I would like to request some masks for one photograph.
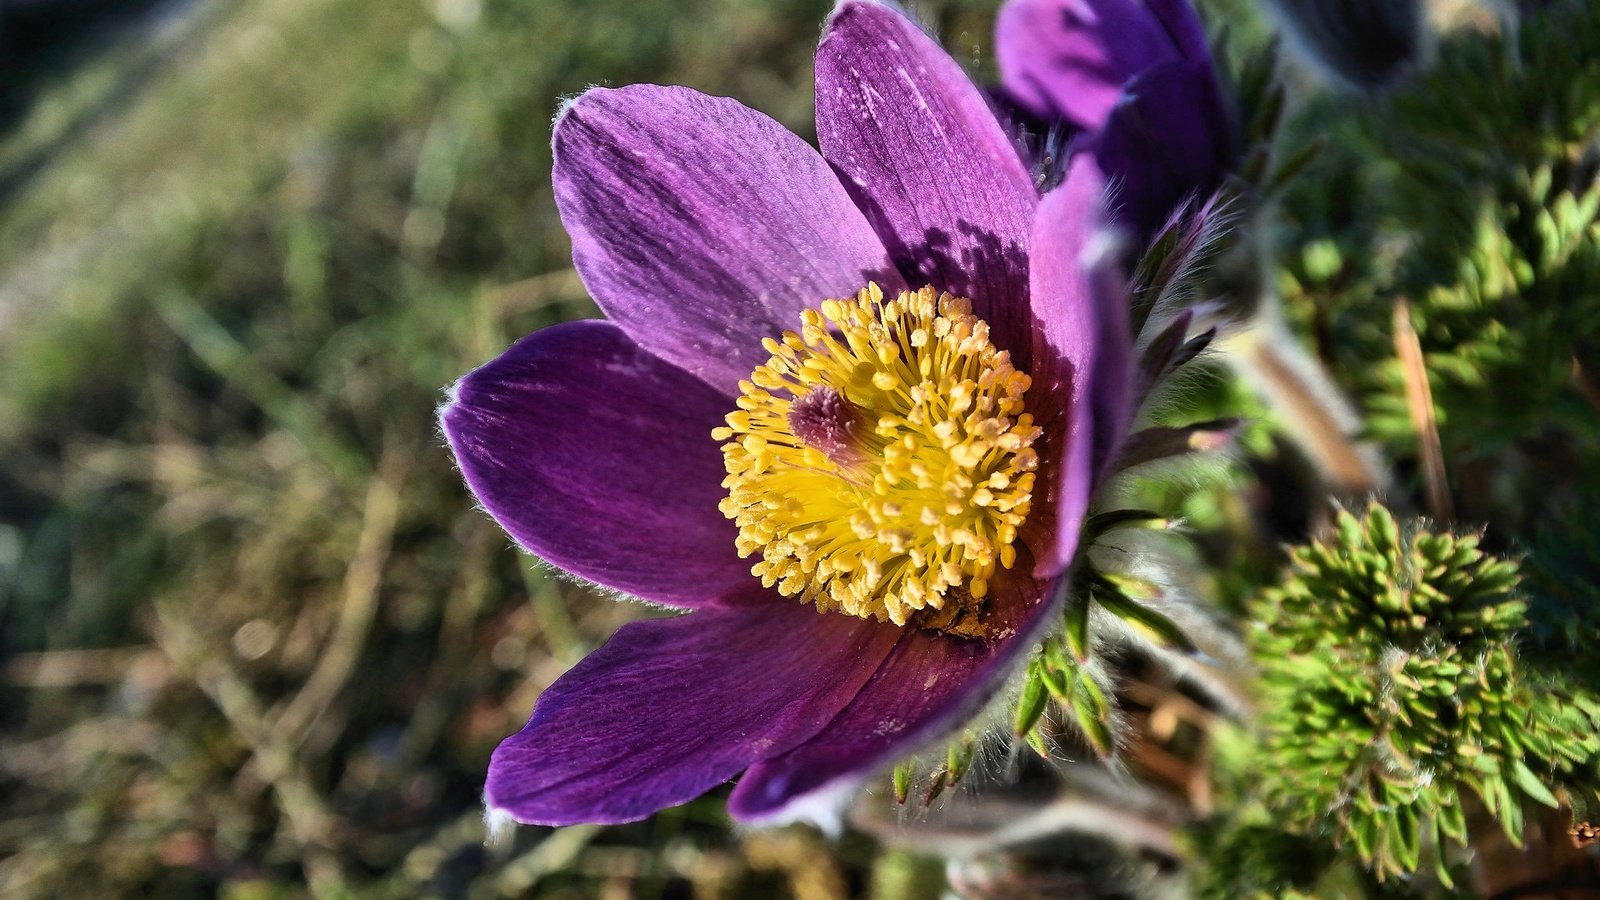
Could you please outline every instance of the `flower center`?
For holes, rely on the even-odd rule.
[[[1021,401],[1031,382],[990,339],[988,325],[972,314],[970,301],[926,288],[887,299],[874,283],[852,300],[829,299],[802,314],[802,329],[763,342],[771,357],[740,384],[737,408],[712,435],[723,443],[728,494],[719,509],[738,524],[737,548],[741,557],[761,556],[751,569],[768,588],[852,615],[974,637],[984,636],[983,607],[995,569],[1014,565],[1018,530],[1029,511],[1038,455],[1030,446],[1041,433]]]

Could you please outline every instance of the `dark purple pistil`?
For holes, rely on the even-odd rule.
[[[831,461],[842,468],[854,467],[865,460],[864,439],[868,427],[865,414],[837,391],[827,386],[817,386],[793,402],[787,418],[792,433],[805,444],[821,452]]]

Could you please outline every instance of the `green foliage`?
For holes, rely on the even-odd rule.
[[[1318,896],[1313,890],[1325,868],[1333,861],[1326,847],[1313,840],[1286,831],[1269,820],[1263,809],[1256,808],[1248,821],[1206,833],[1209,838],[1198,850],[1207,863],[1197,874],[1196,894],[1207,900],[1266,900],[1270,898],[1305,900]]]
[[[1293,319],[1315,332],[1322,350],[1368,401],[1371,432],[1397,451],[1410,452],[1416,445],[1388,323],[1396,300],[1408,299],[1424,351],[1445,450],[1454,458],[1488,458],[1555,433],[1592,450],[1600,444],[1600,417],[1582,395],[1574,369],[1600,367],[1600,193],[1596,186],[1595,140],[1600,136],[1600,20],[1582,0],[1555,0],[1525,18],[1520,28],[1494,34],[1464,28],[1443,37],[1435,64],[1402,86],[1380,96],[1320,97],[1293,119],[1290,146],[1321,146],[1310,175],[1292,186],[1287,206],[1291,246],[1280,282]]]
[[[1248,639],[1262,676],[1259,739],[1252,766],[1264,804],[1297,834],[1325,838],[1352,851],[1381,879],[1415,872],[1432,851],[1438,877],[1449,884],[1447,845],[1467,842],[1465,795],[1475,795],[1515,842],[1520,841],[1526,807],[1558,805],[1561,792],[1592,797],[1600,784],[1600,697],[1562,688],[1532,673],[1516,653],[1519,636],[1528,623],[1517,564],[1485,554],[1476,536],[1431,532],[1416,524],[1402,525],[1376,503],[1361,517],[1342,511],[1332,539],[1296,550],[1292,575],[1260,600]]]
[[[1130,554],[1119,554],[1114,566],[1097,559],[1092,547],[1115,532],[1173,533],[1179,521],[1157,512],[1124,505],[1126,496],[1089,516],[1078,539],[1085,551],[1067,587],[1061,620],[1029,661],[1013,718],[1014,736],[1025,741],[1043,757],[1051,754],[1049,731],[1087,747],[1103,760],[1115,756],[1119,742],[1114,653],[1131,650],[1140,655],[1191,654],[1197,649],[1181,625],[1166,613],[1186,600],[1126,568]],[[1163,478],[1143,478],[1138,474],[1151,463],[1193,469],[1196,458],[1232,445],[1237,428],[1231,420],[1195,421],[1196,404],[1183,403],[1184,426],[1167,427],[1159,421],[1163,395],[1184,381],[1187,366],[1210,346],[1217,329],[1195,312],[1217,260],[1236,242],[1238,191],[1226,187],[1204,202],[1195,203],[1160,229],[1140,256],[1131,278],[1131,324],[1142,348],[1136,371],[1134,403],[1146,428],[1129,435],[1110,469],[1130,495],[1162,483]],[[1191,484],[1175,489],[1167,499],[1176,501],[1199,492]],[[1264,85],[1271,79],[1264,71],[1255,76]],[[1101,486],[1102,499],[1116,492]],[[1056,715],[1045,715],[1053,703]]]
[[[1501,198],[1481,211],[1471,243],[1460,249],[1453,279],[1424,288],[1415,307],[1415,324],[1423,342],[1440,420],[1441,437],[1459,454],[1489,455],[1516,441],[1535,438],[1552,425],[1586,437],[1591,445],[1600,437],[1600,418],[1570,387],[1578,360],[1594,365],[1600,326],[1600,183],[1577,191],[1557,183],[1550,165],[1508,179]],[[1376,396],[1370,407],[1373,431],[1398,442],[1413,432],[1401,389],[1398,362],[1387,362],[1383,378],[1392,388]]]
[[[1173,602],[1169,590],[1139,577],[1099,567],[1090,560],[1075,572],[1055,632],[1045,639],[1029,661],[1012,718],[1014,736],[1024,741],[1043,757],[1051,756],[1051,738],[1065,737],[1106,760],[1116,756],[1121,738],[1116,697],[1117,656],[1131,651],[1138,657],[1167,653],[1192,654],[1197,648],[1182,626],[1160,609]],[[1086,547],[1114,532],[1136,529],[1169,533],[1176,522],[1150,512],[1124,509],[1104,512],[1091,517],[1084,527],[1081,541]]]
[[[1558,507],[1540,523],[1533,540],[1533,551],[1527,563],[1531,627],[1528,645],[1553,661],[1600,658],[1600,540],[1600,511],[1592,503],[1568,502]],[[1600,692],[1600,666],[1589,665],[1551,674],[1578,679],[1587,689]],[[1591,473],[1583,493],[1588,497],[1600,496],[1600,472]]]
[[[1600,133],[1600,19],[1585,0],[1552,0],[1515,30],[1491,32],[1463,28],[1443,36],[1435,62],[1404,85],[1379,96],[1326,95],[1312,101],[1290,126],[1294,144],[1322,143],[1325,151],[1316,168],[1323,177],[1303,187],[1294,204],[1296,215],[1319,205],[1319,214],[1304,218],[1362,229],[1394,230],[1406,243],[1405,278],[1446,281],[1454,276],[1459,248],[1473,244],[1481,212],[1525,172],[1553,167],[1557,184],[1582,193],[1594,176],[1591,145]]]
[[[1386,179],[1392,184],[1394,208],[1412,221],[1432,225],[1420,238],[1426,243],[1430,261],[1452,270],[1454,245],[1470,240],[1480,200],[1500,189],[1518,172],[1555,164],[1573,179],[1570,184],[1581,189],[1589,146],[1600,133],[1600,21],[1588,0],[1552,0],[1514,29],[1493,33],[1464,29],[1446,37],[1435,63],[1420,79],[1367,110],[1360,123],[1386,167]]]
[[[1278,285],[1288,319],[1312,339],[1319,357],[1362,398],[1366,431],[1400,459],[1404,475],[1418,446],[1392,326],[1396,305],[1406,300],[1423,353],[1453,498],[1463,521],[1489,523],[1483,536],[1456,536],[1397,521],[1379,507],[1341,520],[1328,542],[1295,551],[1293,574],[1251,608],[1250,647],[1262,674],[1261,717],[1248,753],[1226,773],[1242,802],[1207,835],[1219,897],[1288,885],[1322,894],[1327,886],[1285,876],[1301,858],[1293,845],[1343,848],[1328,872],[1353,863],[1388,882],[1363,892],[1396,890],[1397,876],[1430,867],[1447,884],[1463,843],[1482,844],[1482,833],[1466,834],[1463,804],[1486,808],[1516,842],[1527,810],[1559,802],[1591,818],[1600,779],[1600,681],[1593,664],[1600,642],[1600,521],[1591,510],[1600,455],[1600,183],[1600,17],[1582,0],[1553,0],[1527,12],[1519,29],[1444,33],[1434,65],[1382,94],[1312,96],[1286,119],[1287,149],[1317,147],[1316,157],[1284,193]],[[1512,547],[1528,553],[1520,562],[1504,561]]]
[[[1088,626],[1090,603],[1084,598],[1068,604],[1062,633],[1047,640],[1029,663],[1015,721],[1015,733],[1042,755],[1050,755],[1044,735],[1040,730],[1045,699],[1053,700],[1060,710],[1062,726],[1104,759],[1115,753],[1116,743],[1113,691],[1108,673],[1089,643]]]

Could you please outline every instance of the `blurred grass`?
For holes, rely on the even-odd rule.
[[[528,330],[595,312],[574,275],[549,191],[549,122],[559,98],[596,83],[674,82],[737,97],[810,135],[810,57],[826,0],[497,1],[491,0],[201,0],[166,7],[98,56],[44,80],[28,111],[0,141],[0,896],[134,896],[912,896],[932,865],[851,842],[835,848],[808,831],[732,834],[716,796],[626,828],[520,829],[504,846],[485,847],[478,796],[489,750],[523,722],[541,688],[638,610],[598,599],[518,555],[463,491],[433,423],[442,388]],[[981,64],[993,3],[924,9],[962,57]]]

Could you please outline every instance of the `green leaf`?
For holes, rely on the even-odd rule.
[[[962,740],[951,745],[947,751],[946,769],[949,774],[949,780],[952,785],[960,782],[970,768],[975,752],[975,745],[974,740],[970,734],[963,736]]]
[[[893,793],[896,803],[902,805],[907,801],[915,774],[915,763],[910,761],[898,764],[894,769],[892,779]]]
[[[1035,657],[1029,664],[1013,720],[1014,734],[1019,737],[1030,733],[1035,727],[1043,713],[1047,700],[1042,661]]]
[[[1559,801],[1546,785],[1535,775],[1521,759],[1512,760],[1510,771],[1511,779],[1523,793],[1535,801],[1551,808],[1559,808]]]
[[[1119,509],[1092,514],[1082,527],[1086,540],[1092,540],[1112,530],[1125,527],[1141,527],[1159,530],[1171,527],[1172,523],[1171,519],[1153,511],[1140,509]]]
[[[1120,593],[1106,591],[1095,594],[1095,598],[1102,607],[1141,633],[1161,644],[1186,652],[1194,652],[1195,646],[1179,626],[1164,615],[1129,599]]]
[[[1097,754],[1104,758],[1109,758],[1113,753],[1115,748],[1114,739],[1109,721],[1101,718],[1092,704],[1076,704],[1071,709],[1072,714],[1084,737]]]
[[[1064,636],[1072,653],[1080,663],[1087,662],[1090,657],[1089,615],[1092,604],[1090,598],[1077,598],[1069,601],[1065,614]]]

